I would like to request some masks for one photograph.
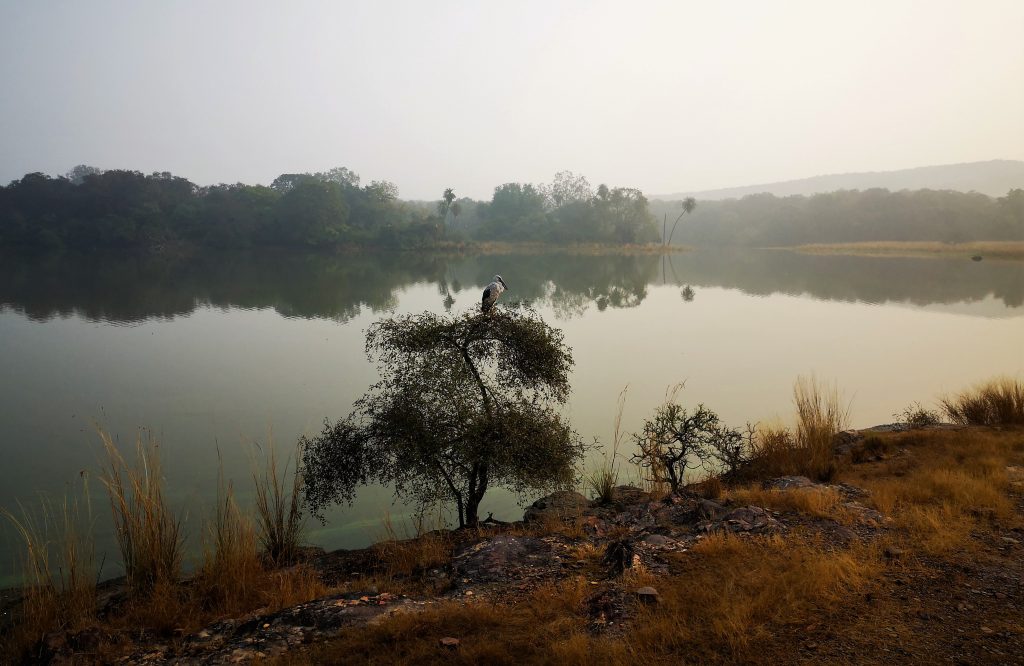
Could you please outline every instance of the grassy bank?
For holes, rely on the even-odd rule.
[[[97,586],[88,515],[97,506],[60,504],[44,523],[9,515],[25,544],[27,587],[3,628],[0,653],[13,660],[45,660],[71,651],[79,663],[106,663],[155,651],[170,659],[273,658],[282,663],[677,663],[680,662],[1010,661],[1024,649],[1024,383],[998,379],[940,399],[942,414],[915,405],[902,413],[899,428],[836,436],[846,426],[839,391],[811,381],[797,382],[793,425],[754,429],[734,468],[690,483],[673,495],[649,468],[634,470],[644,488],[617,486],[624,463],[613,454],[605,471],[591,475],[591,508],[548,516],[532,523],[492,524],[455,532],[412,525],[415,538],[404,540],[387,521],[385,538],[366,550],[311,557],[300,546],[302,476],[272,453],[261,459],[251,478],[259,500],[250,511],[235,503],[233,485],[220,476],[217,504],[205,516],[204,555],[194,574],[183,578],[179,521],[165,503],[156,445],[142,437],[133,456],[119,451],[108,436],[107,467],[100,478],[116,522],[127,578]],[[537,575],[475,583],[456,567],[499,536],[558,547],[558,558],[541,561]],[[417,602],[326,634],[301,634],[318,623],[309,610],[276,617],[274,612],[321,599],[325,607],[352,606],[367,613],[404,594]],[[734,531],[714,513],[754,507],[774,526],[771,530]],[[277,652],[258,647],[285,617],[302,636]],[[784,475],[808,477],[807,485],[788,489],[762,482]],[[670,549],[652,550],[650,536],[675,539]],[[635,591],[656,587],[656,603],[642,602]],[[206,653],[204,634],[222,633]],[[457,648],[440,645],[441,637],[458,638]]]
[[[959,243],[947,243],[935,241],[887,241],[826,244],[810,244],[795,246],[795,251],[817,254],[837,254],[871,256],[902,256],[915,257],[948,256],[980,257],[994,259],[1024,259],[1024,241],[983,241]]]

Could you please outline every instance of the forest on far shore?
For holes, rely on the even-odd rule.
[[[457,197],[455,189],[447,189],[433,202],[401,201],[397,186],[385,180],[363,185],[359,176],[344,166],[320,173],[282,174],[268,186],[237,183],[202,186],[166,172],[148,174],[126,170],[103,170],[82,165],[59,177],[33,172],[0,188],[0,245],[45,248],[160,248],[179,244],[231,248],[262,246],[320,248],[353,247],[416,248],[471,241],[626,244],[671,242],[698,245],[784,246],[811,243],[921,240],[955,242],[982,240],[1024,240],[1024,189],[1014,189],[1002,197],[942,190],[847,190],[809,196],[748,195],[739,199],[700,202],[689,213],[680,201],[649,201],[638,188],[591,186],[585,177],[563,170],[549,184],[507,183],[497,186],[489,202]]]

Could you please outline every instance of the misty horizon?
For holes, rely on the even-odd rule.
[[[461,195],[483,200],[502,182],[544,182],[563,169],[655,194],[724,188],[836,174],[1024,157],[1024,88],[1024,48],[1015,34],[1024,20],[1024,6],[1012,2],[822,6],[798,2],[782,8],[753,5],[717,7],[650,2],[624,8],[611,3],[527,3],[505,8],[457,3],[326,4],[309,2],[292,7],[238,5],[153,7],[110,2],[78,7],[44,3],[0,6],[0,109],[0,183],[37,171],[59,175],[79,164],[180,174],[198,183],[270,183],[278,174],[319,171],[344,164],[369,180],[392,180],[406,200],[432,200],[447,186]]]

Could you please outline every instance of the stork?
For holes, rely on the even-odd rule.
[[[482,312],[487,313],[495,303],[500,295],[508,288],[500,275],[495,275],[491,283],[484,289],[482,299]]]

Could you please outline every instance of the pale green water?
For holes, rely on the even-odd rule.
[[[39,493],[57,497],[98,464],[99,446],[93,420],[130,445],[139,426],[151,427],[160,438],[170,497],[185,516],[191,550],[197,549],[200,519],[215,493],[217,445],[244,501],[249,500],[249,447],[272,428],[278,447],[286,450],[300,434],[318,432],[324,418],[342,416],[375,377],[363,354],[363,330],[377,318],[396,312],[443,311],[449,293],[454,311],[477,306],[481,289],[495,272],[503,275],[511,290],[502,298],[532,300],[546,319],[563,329],[576,361],[569,415],[583,438],[610,441],[616,397],[624,385],[631,385],[623,427],[630,433],[662,398],[667,385],[686,380],[683,400],[705,403],[731,424],[789,416],[791,383],[799,373],[837,381],[851,403],[853,425],[884,423],[913,400],[930,403],[940,394],[998,374],[1020,375],[1024,368],[1024,262],[804,256],[786,252],[709,250],[663,258],[652,256],[493,255],[454,259],[420,253],[331,257],[278,254],[207,254],[185,261],[104,258],[0,256],[0,507],[15,509],[17,500],[34,503]],[[330,512],[327,526],[311,523],[310,541],[329,548],[363,546],[380,533],[378,522],[386,510],[402,516],[386,488],[369,488],[349,507]],[[513,520],[522,514],[511,495],[491,491],[482,509]],[[14,580],[13,534],[4,526],[0,548],[0,585]],[[93,483],[99,546],[112,547],[106,508]],[[103,574],[117,575],[116,552],[111,549]],[[680,294],[690,284],[695,296],[689,303]]]

